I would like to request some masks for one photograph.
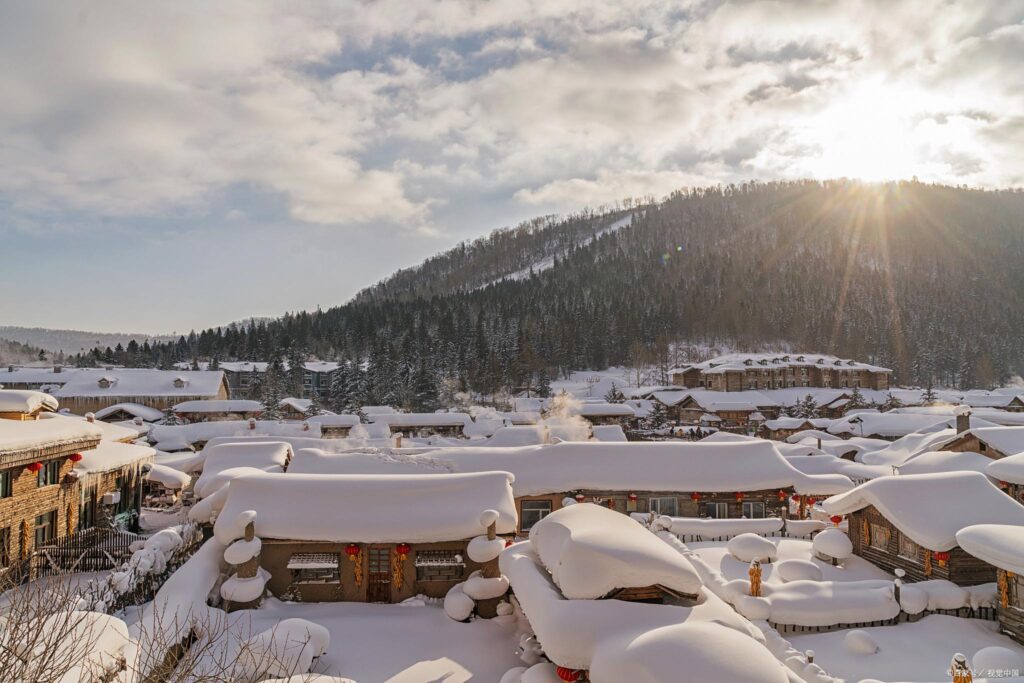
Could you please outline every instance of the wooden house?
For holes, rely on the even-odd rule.
[[[592,425],[604,425],[623,424],[628,425],[636,420],[636,411],[626,403],[611,403],[602,401],[600,402],[583,402],[574,412],[587,421]]]
[[[992,461],[986,468],[986,474],[1000,483],[1000,487],[1013,499],[1024,504],[1024,452]]]
[[[66,368],[59,365],[48,367],[24,366],[8,365],[5,370],[0,370],[0,387],[9,390],[31,390],[52,393],[65,384],[79,368]]]
[[[459,412],[435,413],[396,413],[372,414],[368,416],[369,423],[386,424],[392,433],[400,432],[407,436],[416,437],[444,436],[451,437],[458,437],[463,436],[465,427],[472,420],[468,414]]]
[[[996,569],[997,597],[997,607],[1000,630],[1024,646],[1024,527],[996,524],[982,524],[963,528],[957,534],[956,539],[962,549]]]
[[[347,438],[351,430],[361,423],[358,415],[344,414],[336,415],[321,415],[310,417],[308,420],[310,424],[319,425],[321,438],[326,439],[340,439]]]
[[[53,395],[60,400],[62,406],[77,414],[94,413],[107,407],[122,403],[135,403],[165,411],[185,401],[199,400],[228,399],[228,388],[222,371],[172,371],[140,368],[122,369],[97,369],[79,370]]]
[[[74,533],[78,525],[79,489],[76,478],[69,476],[76,462],[82,459],[82,453],[96,447],[100,442],[101,432],[98,427],[83,420],[66,419],[56,415],[43,414],[34,419],[0,419],[0,569],[6,569],[21,560],[27,559],[35,549]],[[12,401],[0,390],[0,401],[4,401],[5,413],[12,413]],[[33,407],[27,402],[25,413],[32,413]]]
[[[172,411],[177,418],[187,423],[257,419],[263,414],[264,408],[260,401],[235,399],[216,399],[212,400],[194,400],[182,402],[173,406]]]
[[[801,431],[815,429],[814,423],[809,418],[801,418],[782,416],[772,420],[765,420],[760,426],[758,431],[758,435],[769,440],[783,441],[794,434]]]
[[[112,441],[101,441],[96,447],[81,453],[82,458],[74,466],[71,475],[76,479],[80,493],[77,529],[84,529],[112,524],[119,527],[137,531],[143,498],[145,469],[153,463],[155,450],[149,447]]]
[[[701,388],[717,391],[739,391],[810,387],[861,388],[879,390],[887,390],[892,370],[852,360],[817,354],[749,354],[739,353],[720,356],[703,362],[686,365],[671,371],[672,383],[689,388]]]
[[[94,412],[94,417],[99,421],[115,423],[132,421],[139,419],[147,423],[157,422],[165,418],[165,411],[135,403],[118,403]]]
[[[997,426],[995,427],[981,427],[970,429],[963,429],[947,443],[942,446],[944,450],[963,452],[976,452],[993,459],[1000,459],[1024,452],[1024,426]]]
[[[957,545],[956,534],[966,526],[990,523],[1024,525],[1024,506],[1009,499],[983,475],[976,472],[953,472],[949,473],[891,476],[874,479],[846,493],[826,500],[823,507],[831,515],[847,515],[849,524],[849,533],[855,553],[885,570],[903,569],[910,580],[946,579],[960,585],[973,585],[995,581],[996,573],[993,567],[966,552]]]
[[[258,565],[265,573],[267,590],[278,598],[317,602],[340,601],[396,603],[419,594],[440,598],[482,566],[471,559],[467,546],[474,537],[490,533],[482,523],[485,511],[497,511],[493,534],[512,534],[516,525],[510,475],[501,471],[469,474],[411,475],[313,475],[293,474],[245,475],[233,479],[213,529],[218,540],[228,546],[243,538],[246,530],[238,520],[255,517],[253,533],[261,541]]]

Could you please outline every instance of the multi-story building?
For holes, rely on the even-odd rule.
[[[260,397],[254,395],[253,388],[258,385],[267,370],[268,362],[257,362],[242,361],[238,362],[221,362],[218,367],[224,372],[230,397],[240,399],[255,399]],[[340,365],[336,362],[326,361],[308,361],[303,364],[304,369],[302,395],[294,398],[311,398],[315,395],[323,400],[329,397],[334,374]]]
[[[887,389],[892,371],[886,368],[827,355],[811,354],[731,354],[673,369],[671,373],[673,384],[688,388],[701,388],[717,391],[744,391],[801,387]]]

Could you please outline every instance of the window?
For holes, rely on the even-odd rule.
[[[455,550],[431,550],[429,551],[417,551],[415,560],[416,576],[416,581],[458,581],[462,579],[465,568],[465,564],[462,554]]]
[[[877,524],[870,524],[870,546],[877,549],[887,551],[890,537],[890,531],[887,527]]]
[[[37,485],[40,487],[57,484],[59,482],[61,461],[59,460],[54,460],[43,463],[43,467],[39,471],[37,477]]]
[[[133,493],[130,481],[128,477],[122,475],[117,477],[116,482],[116,489],[120,494],[120,499],[116,505],[114,511],[116,515],[120,515],[132,509]]]
[[[96,509],[97,487],[95,484],[82,490],[79,513],[78,524],[78,529],[81,530],[92,528],[95,524],[96,520],[95,515]]]
[[[290,557],[286,567],[292,572],[293,582],[298,583],[324,584],[340,582],[339,553],[294,553]]]
[[[747,518],[754,519],[765,518],[765,502],[744,502],[742,505],[742,515]]]
[[[521,504],[520,526],[523,531],[530,529],[535,524],[546,516],[552,512],[552,505],[550,500],[533,500],[535,501],[523,500]]]
[[[704,507],[705,517],[715,519],[723,519],[728,518],[728,507],[726,503],[706,503]]]
[[[898,537],[898,541],[899,545],[898,549],[898,553],[901,557],[915,561],[918,561],[920,554],[920,546],[913,541],[901,532]]]
[[[55,510],[39,516],[35,518],[35,544],[37,547],[51,542],[56,539],[57,523],[57,513]]]
[[[649,499],[649,511],[660,515],[677,516],[677,499],[674,497],[653,497]]]
[[[9,526],[4,528],[0,529],[0,568],[5,568],[9,566],[10,562],[10,552],[9,548],[10,544],[10,530]]]
[[[10,470],[0,471],[0,498],[12,497],[12,489],[13,478]]]

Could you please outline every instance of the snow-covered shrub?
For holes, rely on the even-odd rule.
[[[850,557],[853,552],[853,545],[846,533],[835,527],[831,527],[817,534],[812,541],[812,548],[815,555],[827,561],[835,560],[841,561]]]
[[[475,601],[464,592],[464,583],[460,583],[453,586],[447,593],[444,599],[444,611],[451,618],[456,621],[467,621],[472,614],[475,608]]]
[[[326,653],[330,643],[330,633],[325,627],[303,619],[294,618],[283,620],[271,628],[256,635],[246,643],[239,655],[239,663],[242,669],[254,676],[272,676],[281,677],[304,673],[309,671],[315,659]]]
[[[1018,652],[1001,646],[989,646],[977,651],[972,659],[972,668],[975,673],[1000,670],[1024,670],[1024,660]]]
[[[520,675],[519,683],[562,683],[556,672],[556,666],[551,663],[546,662],[535,664]]]
[[[790,559],[781,561],[774,565],[774,572],[784,582],[803,580],[821,581],[823,577],[821,568],[813,562],[808,560],[794,559]]]
[[[738,561],[748,563],[756,558],[764,562],[774,561],[778,554],[777,546],[769,540],[752,533],[743,533],[729,540],[727,544],[727,551]]]
[[[877,643],[874,639],[868,632],[861,629],[854,629],[847,632],[844,637],[844,643],[846,650],[854,654],[867,655],[876,653],[878,649]]]

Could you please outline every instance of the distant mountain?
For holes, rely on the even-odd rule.
[[[173,336],[163,335],[150,335],[139,333],[103,333],[83,331],[42,328],[32,328],[9,326],[0,326],[0,339],[5,339],[41,349],[53,354],[57,353],[74,354],[97,347],[103,349],[107,347],[114,348],[119,344],[126,346],[133,339],[141,345],[145,340],[163,342],[177,339]]]
[[[1024,191],[988,191],[906,182],[872,185],[849,181],[758,183],[680,191],[661,202],[628,203],[612,211],[542,218],[460,245],[362,291],[350,303],[321,312],[290,314],[276,321],[209,330],[152,351],[164,362],[197,357],[262,359],[285,347],[322,357],[364,360],[378,401],[396,391],[409,392],[413,376],[429,374],[448,386],[491,392],[522,387],[576,369],[636,364],[641,358],[666,365],[679,359],[666,357],[671,342],[702,344],[726,344],[742,351],[774,346],[860,358],[896,369],[896,382],[953,386],[981,386],[999,383],[1024,367]]]

